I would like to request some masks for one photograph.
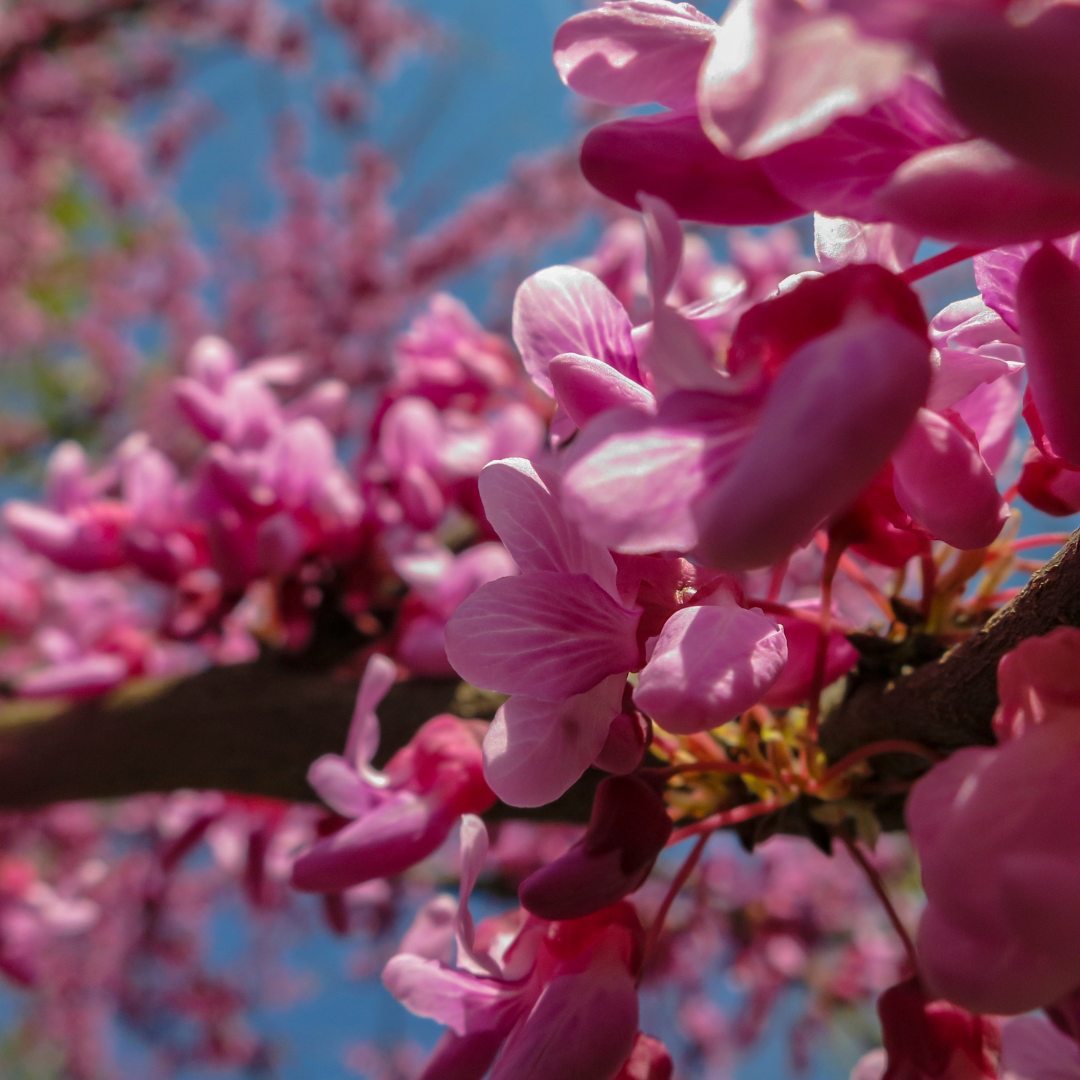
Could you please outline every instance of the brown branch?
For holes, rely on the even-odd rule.
[[[821,731],[821,742],[832,762],[861,747],[880,740],[903,738],[946,753],[967,745],[993,744],[991,721],[998,704],[996,674],[999,659],[1027,637],[1044,634],[1061,625],[1080,625],[1080,533],[1076,534],[1043,569],[1035,573],[1023,591],[990,619],[980,631],[940,659],[894,681],[860,686],[830,716]],[[893,776],[914,775],[926,767],[911,757],[891,758],[888,771]]]

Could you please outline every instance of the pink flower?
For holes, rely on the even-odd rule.
[[[480,748],[467,723],[448,715],[436,716],[423,725],[406,746],[391,758],[384,773],[369,765],[378,745],[379,727],[375,709],[396,679],[396,666],[387,658],[376,653],[369,661],[361,684],[344,756],[323,755],[309,769],[309,782],[331,809],[352,822],[318,842],[294,862],[292,885],[304,891],[337,892],[372,879],[400,873],[431,854],[444,842],[461,814],[486,811],[496,799],[482,777]]]
[[[518,458],[490,464],[481,475],[480,486],[486,515],[522,572],[484,585],[461,604],[447,625],[447,654],[458,673],[475,685],[512,695],[499,711],[484,741],[485,776],[502,799],[514,805],[542,805],[564,792],[603,751],[613,721],[622,711],[627,672],[644,666],[634,701],[675,732],[702,730],[727,721],[756,702],[776,678],[787,658],[783,635],[772,618],[740,606],[741,595],[730,580],[716,574],[696,580],[692,568],[678,560],[624,560],[619,567],[607,549],[588,540],[559,507],[557,476]],[[681,606],[692,588],[693,605]]]
[[[457,920],[458,967],[404,952],[390,960],[382,976],[387,988],[412,1012],[444,1023],[451,1029],[437,1045],[420,1080],[480,1080],[491,1069],[489,1080],[614,1080],[634,1050],[638,1016],[635,976],[641,960],[642,930],[635,910],[624,901],[588,917],[564,922],[547,922],[521,912],[486,920],[474,929],[467,904],[487,853],[487,835],[479,819],[467,816],[462,823],[462,874]]]
[[[1070,824],[1080,810],[1075,774],[1080,764],[1080,631],[1064,626],[1041,638],[1030,638],[1002,659],[999,669],[1000,711],[995,721],[999,747],[961,749],[915,784],[908,800],[908,826],[920,855],[928,904],[919,928],[918,950],[926,982],[937,993],[974,1012],[1014,1013],[1050,1004],[1080,986],[1080,956],[1073,925],[1080,889],[1075,867],[1080,856]]]

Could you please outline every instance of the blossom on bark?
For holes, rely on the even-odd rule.
[[[373,879],[398,874],[433,853],[444,842],[461,814],[483,812],[496,800],[482,777],[480,746],[468,723],[446,714],[427,721],[404,748],[396,753],[382,773],[370,765],[379,743],[379,724],[375,709],[396,679],[396,665],[386,657],[376,653],[370,660],[361,683],[344,756],[324,755],[311,766],[308,780],[326,804],[347,822],[298,857],[292,869],[292,885],[304,891],[337,892]]]

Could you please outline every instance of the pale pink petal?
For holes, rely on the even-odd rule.
[[[487,955],[478,955],[475,950],[475,926],[469,907],[471,895],[486,860],[489,844],[487,831],[482,820],[474,814],[464,814],[460,823],[461,855],[459,897],[455,921],[457,942],[460,952],[482,973],[498,974],[498,969]]]
[[[500,981],[449,968],[437,962],[406,954],[399,954],[390,960],[383,972],[383,982],[392,995],[414,1014],[443,1023],[459,1035],[505,1027],[507,1016],[520,1008],[518,988]]]
[[[634,702],[665,729],[681,735],[711,729],[734,719],[762,699],[781,672],[789,657],[784,633],[775,620],[756,609],[744,609],[730,600],[718,606],[694,606],[678,611],[667,620],[634,692]]]
[[[1045,431],[1056,453],[1072,464],[1080,464],[1080,357],[1077,350],[1080,339],[1080,267],[1053,245],[1047,244],[1031,256],[1020,275],[1017,293],[1017,305],[1031,391]]]
[[[721,150],[743,159],[761,156],[821,132],[838,116],[857,115],[896,89],[909,67],[908,49],[896,43],[860,36],[850,18],[815,13],[781,14],[773,0],[736,0],[726,11],[701,74],[698,93],[702,122],[707,134]]]
[[[990,470],[996,474],[1004,464],[1013,442],[1022,399],[1022,374],[1018,372],[979,386],[954,406],[955,411],[976,435],[982,456]]]
[[[865,224],[842,217],[827,217],[815,213],[814,224],[814,240],[816,257],[826,270],[837,269],[850,263],[862,263],[875,262],[895,273],[899,273],[913,264],[917,251],[922,239],[919,235],[890,223]]]
[[[582,145],[581,166],[584,177],[600,192],[629,208],[637,210],[639,193],[644,192],[665,199],[681,219],[731,226],[771,224],[802,216],[807,210],[778,193],[758,160],[740,161],[722,154],[704,133],[696,111],[637,116],[598,125],[589,132]]]
[[[588,575],[612,596],[617,598],[615,562],[606,548],[585,538],[577,524],[566,517],[559,503],[556,477],[540,470],[532,463],[519,458],[495,462],[486,466],[479,478],[479,488],[486,515],[520,569],[525,573],[548,571]]]
[[[494,1066],[489,1080],[614,1080],[632,1050],[638,1022],[637,992],[633,977],[619,958],[600,956],[583,970],[556,976],[546,987],[528,1017],[512,1032]]]
[[[922,152],[901,166],[877,196],[881,211],[888,219],[921,234],[954,243],[980,247],[999,246],[1053,238],[1073,232],[1080,226],[1080,188],[1058,181],[1023,164],[986,141],[972,140]]]
[[[579,434],[563,483],[563,506],[589,536],[613,549],[629,553],[691,550],[700,540],[693,503],[729,468],[751,433],[757,407],[744,399],[707,394],[677,393],[667,397],[655,421],[629,410],[614,410],[595,419]]]
[[[344,756],[358,768],[370,762],[378,747],[380,730],[376,709],[397,679],[397,667],[389,657],[375,652],[368,661],[360,685],[347,740]]]
[[[914,424],[892,456],[894,471],[894,491],[902,508],[935,537],[961,549],[974,549],[988,546],[996,538],[1008,516],[1008,511],[996,487],[994,477],[978,450],[960,429],[943,416],[924,408],[919,410]]]
[[[556,399],[579,428],[599,413],[615,408],[632,408],[647,415],[655,414],[657,401],[646,388],[622,375],[606,363],[592,358],[570,354],[563,354],[553,359],[549,366],[549,375]]]
[[[458,902],[450,894],[442,893],[433,897],[421,906],[400,943],[399,952],[449,964],[453,958]]]
[[[589,272],[570,266],[553,266],[532,275],[518,288],[513,307],[513,338],[521,353],[526,368],[536,385],[554,397],[547,369],[551,359],[565,353],[573,353],[604,361],[633,380],[638,376],[636,355],[630,335],[631,323],[625,309],[601,281]]]
[[[1016,346],[1000,343],[998,347],[986,346],[986,350],[942,348],[936,350],[933,378],[926,406],[939,412],[952,407],[981,386],[992,383],[1024,368],[1021,360],[1012,358],[1023,355]]]
[[[377,798],[375,791],[360,776],[352,763],[339,755],[328,754],[320,756],[309,768],[307,775],[308,782],[326,805],[344,817],[358,818],[371,809]]]
[[[683,233],[672,207],[661,198],[644,193],[638,197],[644,217],[646,248],[646,268],[651,297],[655,308],[663,304],[675,283],[682,260],[683,250]]]
[[[484,775],[493,790],[507,804],[517,806],[542,806],[559,797],[586,771],[604,745],[611,721],[621,709],[625,675],[616,673],[585,693],[554,704],[515,695],[500,708],[484,740]]]
[[[902,438],[926,396],[930,379],[929,342],[888,317],[881,317],[845,326],[815,339],[792,354],[773,386],[753,435],[725,480],[702,500],[697,512],[700,536],[699,551],[708,564],[728,570],[768,565],[787,554],[827,516],[848,506],[881,468]]]
[[[1044,1016],[1030,1015],[1006,1020],[1002,1032],[1002,1074],[1021,1080],[1080,1080],[1080,1047],[1077,1042],[1062,1032]]]
[[[456,671],[473,685],[507,694],[522,694],[555,703],[590,689],[610,675],[638,667],[639,657],[635,633],[641,610],[627,611],[591,578],[583,574],[538,572],[489,582],[462,603],[446,627],[447,655]]]
[[[564,83],[582,95],[612,106],[630,106],[654,102],[670,107],[694,103],[698,69],[706,57],[716,23],[686,3],[670,3],[663,0],[619,0],[571,17],[560,26],[554,41],[554,63]]]

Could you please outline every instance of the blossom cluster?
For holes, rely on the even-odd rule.
[[[422,1080],[668,1080],[678,1057],[648,1030],[638,993],[676,987],[683,1033],[709,1075],[724,1075],[734,1046],[752,1043],[785,987],[812,990],[795,1050],[840,1008],[877,998],[884,1045],[857,1064],[858,1080],[1073,1075],[1080,1066],[1080,945],[1071,925],[1080,890],[1074,829],[1080,629],[1018,634],[997,668],[997,711],[979,746],[932,745],[883,734],[830,761],[828,709],[870,682],[886,687],[969,639],[1016,593],[1011,575],[1038,567],[1022,554],[1061,537],[1020,537],[1019,499],[1052,516],[1079,512],[1080,120],[1058,106],[1080,92],[1080,12],[1075,4],[968,0],[733,0],[719,21],[670,0],[611,0],[565,21],[554,39],[554,65],[567,87],[609,109],[660,107],[595,126],[580,147],[584,178],[623,208],[588,259],[536,271],[516,289],[509,340],[484,330],[457,299],[437,293],[394,340],[381,368],[366,349],[432,281],[492,250],[480,222],[498,221],[508,242],[564,225],[582,206],[572,174],[540,172],[544,199],[484,196],[450,227],[387,258],[386,175],[370,153],[342,201],[352,228],[341,241],[315,187],[283,160],[287,224],[248,248],[264,276],[229,299],[237,341],[198,336],[155,419],[97,463],[73,440],[52,450],[41,500],[10,499],[3,506],[0,674],[10,697],[91,697],[129,682],[311,645],[327,607],[344,613],[366,640],[356,708],[342,753],[320,756],[307,775],[325,811],[195,800],[162,862],[170,869],[203,838],[240,829],[244,885],[254,908],[285,888],[320,894],[328,924],[342,932],[371,891],[460,843],[459,896],[429,899],[382,970],[385,987],[409,1009],[448,1028],[419,1073]],[[380,708],[399,680],[456,675],[497,705],[489,722],[445,712],[429,718],[379,767]],[[509,824],[490,842],[482,816],[493,807],[548,808],[583,785],[595,782],[588,825],[548,846],[533,832],[515,871]],[[898,822],[897,797],[908,796],[905,813],[927,900],[915,935],[900,883],[904,849],[879,831]],[[20,881],[11,891],[41,937],[92,909]],[[708,997],[705,957],[720,955],[747,993],[731,1032]],[[469,898],[493,862],[517,889],[519,907],[474,924]],[[926,278],[971,258],[978,294],[930,310]],[[683,222],[730,227],[726,265]],[[752,870],[710,838],[726,827],[760,855]],[[27,951],[2,934],[0,968],[24,982]],[[870,764],[900,754],[934,764],[920,779]],[[813,214],[814,260],[787,222]],[[1067,1043],[1039,1021],[1000,1018],[1043,1008]],[[356,47],[374,68],[381,64],[378,34]],[[349,4],[327,4],[331,19],[352,27]],[[416,36],[376,5],[388,33]],[[331,250],[330,272],[311,263],[311,250]]]

